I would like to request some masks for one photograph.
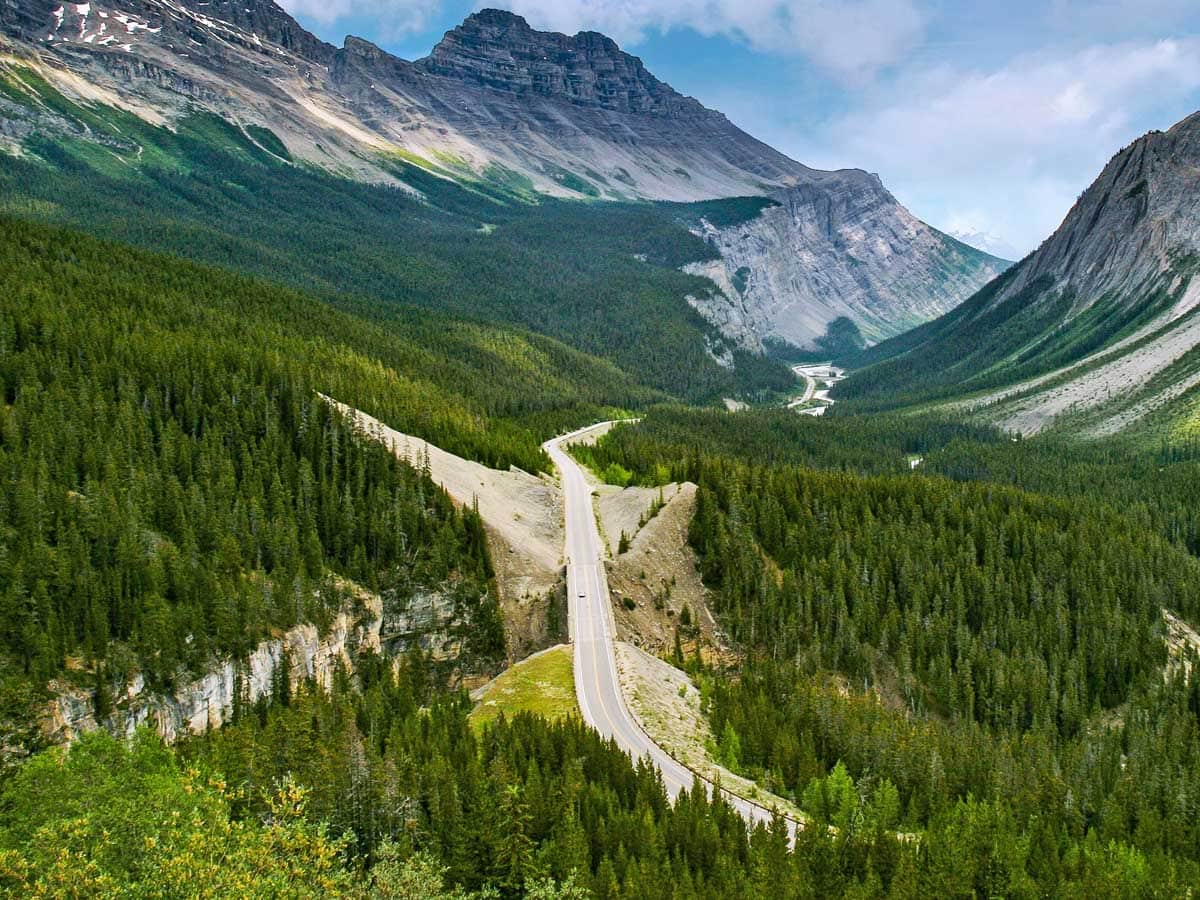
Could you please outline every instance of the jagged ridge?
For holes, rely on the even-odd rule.
[[[648,72],[640,59],[623,52],[613,40],[597,32],[582,32],[574,36],[534,31],[522,17],[501,10],[489,9],[470,15],[463,24],[448,32],[427,58],[416,64],[429,73],[474,82],[486,87],[520,94],[531,93],[560,98],[577,105],[601,107],[621,112],[670,117],[712,117],[725,121],[724,115],[707,109],[695,99],[683,96]]]

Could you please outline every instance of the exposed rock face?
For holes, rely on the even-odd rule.
[[[556,196],[685,200],[777,194],[786,206],[752,228],[712,237],[729,257],[728,273],[750,268],[750,285],[744,299],[727,294],[732,307],[698,297],[697,305],[750,348],[772,333],[805,343],[836,315],[850,314],[867,336],[882,337],[949,307],[988,280],[997,269],[987,257],[971,256],[910,216],[875,180],[860,171],[822,172],[805,167],[738,129],[722,115],[678,93],[602,34],[542,34],[511,13],[484,9],[447,34],[426,59],[407,62],[352,36],[340,50],[312,36],[270,0],[99,0],[85,4],[54,0],[0,0],[2,32],[44,59],[43,75],[69,94],[88,88],[154,121],[169,121],[199,106],[240,123],[262,125],[276,133],[294,158],[359,178],[393,183],[396,151],[415,154],[452,177],[468,171]],[[0,141],[19,144],[27,124],[0,129]],[[879,286],[885,279],[897,285],[890,293]]]
[[[572,37],[533,31],[521,17],[491,9],[475,14],[447,35],[428,58],[412,63],[397,58],[361,38],[349,37],[341,50],[318,40],[270,0],[127,0],[63,5],[54,0],[0,0],[8,5],[3,30],[118,93],[146,94],[154,106],[185,110],[181,100],[198,100],[227,117],[271,127],[297,157],[380,181],[391,177],[374,156],[397,147],[428,157],[449,154],[479,173],[496,164],[528,177],[538,190],[552,194],[687,200],[761,193],[764,184],[782,184],[811,171],[740,131],[721,115],[674,91],[604,36],[589,32]],[[129,66],[130,56],[147,67],[141,72]]]
[[[916,219],[889,194],[876,176],[853,170],[826,174],[824,178],[772,194],[782,205],[767,209],[755,220],[727,229],[705,228],[703,234],[720,250],[722,273],[713,274],[711,262],[691,269],[714,278],[730,300],[728,314],[732,338],[745,328],[760,336],[779,336],[798,346],[809,347],[831,321],[843,315],[853,320],[868,341],[882,340],[942,314],[1006,267],[1004,262],[951,239]],[[714,312],[705,313],[724,327]]]
[[[1070,320],[1109,294],[1132,299],[1147,282],[1170,270],[1180,257],[1200,253],[1200,191],[1195,178],[1200,161],[1200,113],[1195,113],[1166,132],[1151,132],[1121,151],[1110,161],[1096,181],[1083,193],[1057,231],[1015,273],[1015,277],[994,298],[990,307],[998,306],[1041,278],[1051,282],[1044,296],[1069,289],[1077,299],[1066,317]]]
[[[288,679],[293,686],[310,679],[326,689],[338,668],[354,674],[359,656],[364,653],[384,653],[418,642],[436,658],[454,655],[455,648],[444,631],[454,615],[450,604],[438,595],[418,595],[402,614],[387,613],[379,596],[362,595],[355,607],[339,613],[323,636],[310,624],[299,625],[277,639],[261,642],[245,660],[224,659],[203,676],[186,683],[168,695],[150,691],[139,674],[122,686],[112,715],[103,721],[96,721],[94,692],[60,686],[44,721],[44,730],[51,743],[70,742],[83,733],[103,727],[118,735],[131,735],[139,726],[148,725],[168,742],[220,726],[230,719],[239,694],[248,704],[270,695],[284,665],[289,666]]]
[[[44,10],[40,8],[40,4],[25,3],[20,0],[0,0],[0,25],[7,35],[33,40],[37,39],[38,35],[42,30],[45,20]]]
[[[522,18],[497,10],[485,10],[469,17],[463,24],[449,32],[420,65],[429,72],[516,94],[535,94],[562,99],[580,106],[666,117],[695,117],[725,119],[718,113],[706,109],[696,100],[684,97],[649,73],[639,59],[622,52],[613,40],[595,32],[583,32],[575,36],[534,31]]]
[[[722,259],[690,264],[684,267],[685,272],[709,279],[717,288],[700,295],[690,295],[686,298],[689,304],[738,346],[757,352],[764,352],[762,337],[772,334],[772,326],[764,311],[751,305],[744,295],[744,288],[740,289],[741,281],[734,281],[739,271],[745,273],[745,269],[736,269],[731,273],[730,260]],[[716,233],[710,226],[709,231]]]

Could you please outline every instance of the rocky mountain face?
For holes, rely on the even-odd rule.
[[[1038,299],[1043,301],[1054,294],[1069,294],[1074,298],[1064,318],[1068,322],[1110,297],[1129,303],[1146,285],[1176,267],[1177,261],[1200,251],[1200,195],[1195,177],[1200,160],[1200,112],[1165,132],[1151,132],[1119,152],[1081,196],[1060,227],[992,300],[991,308],[1002,304],[1041,279],[1049,283]],[[1200,298],[1189,290],[1183,303],[1190,305]]]
[[[990,388],[976,403],[987,408],[989,417],[1015,430],[1032,433],[1058,422],[1091,434],[1110,434],[1171,406],[1200,383],[1200,281],[1194,277],[1200,265],[1200,119],[1198,112],[1164,132],[1151,132],[1119,152],[1077,202],[1056,232],[1031,256],[948,316],[875,351],[879,358],[893,357],[893,371],[918,358],[933,366],[945,362],[933,388],[952,380],[965,392],[976,386]]]
[[[832,321],[844,316],[855,322],[864,338],[873,343],[940,316],[1007,266],[1004,262],[937,232],[914,217],[887,192],[878,177],[858,170],[834,173],[773,193],[780,205],[767,209],[755,220],[722,230],[707,223],[702,233],[721,252],[721,261],[694,265],[690,270],[711,277],[743,312],[741,325],[752,334],[780,337],[800,347],[810,347]]]
[[[494,10],[477,12],[447,34],[426,59],[406,62],[354,36],[339,49],[309,34],[271,0],[103,0],[66,4],[55,0],[0,0],[0,27],[14,56],[64,93],[123,108],[164,125],[199,107],[240,125],[266,127],[280,139],[292,157],[356,179],[395,183],[398,159],[450,178],[495,181],[520,192],[570,197],[688,201],[751,195],[775,196],[783,206],[752,227],[710,235],[727,258],[727,280],[740,285],[739,270],[749,269],[746,291],[721,292],[698,303],[750,347],[769,335],[804,344],[822,332],[830,317],[849,315],[872,339],[886,337],[955,305],[999,271],[998,261],[966,250],[912,217],[870,176],[856,170],[821,172],[799,164],[740,130],[724,116],[673,90],[605,36],[587,32],[571,36],[537,32],[518,16]],[[0,143],[18,149],[29,127],[6,122],[0,106]]]
[[[684,97],[649,73],[639,59],[622,52],[614,41],[601,34],[586,31],[575,36],[534,31],[522,18],[497,10],[485,10],[469,17],[462,25],[450,31],[419,66],[431,74],[454,78],[510,93],[558,98],[579,106],[670,118],[697,118],[724,121],[724,117],[703,107],[696,99]]]

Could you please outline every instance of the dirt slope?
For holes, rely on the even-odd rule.
[[[498,471],[447,452],[421,439],[396,431],[371,416],[326,397],[366,434],[383,442],[398,456],[419,467],[427,458],[431,476],[458,504],[477,506],[488,532],[509,642],[510,660],[521,659],[556,636],[545,633],[549,596],[561,590],[561,558],[564,539],[561,497],[556,483],[547,476],[537,477],[518,470]]]

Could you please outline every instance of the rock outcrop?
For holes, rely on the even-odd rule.
[[[401,612],[386,612],[380,597],[360,592],[354,603],[338,613],[322,635],[313,624],[301,624],[277,638],[263,641],[244,659],[222,659],[201,677],[188,680],[169,693],[150,690],[140,673],[116,687],[112,714],[97,721],[95,692],[57,683],[42,727],[48,742],[65,743],[100,727],[119,735],[130,735],[140,726],[150,726],[169,744],[190,734],[198,734],[228,722],[237,703],[252,704],[272,693],[280,679],[286,676],[292,687],[309,680],[326,689],[339,668],[352,675],[363,653],[392,654],[417,642],[437,660],[456,655],[456,640],[446,631],[453,619],[453,605],[438,594],[417,595]]]
[[[1047,283],[1043,298],[1068,291],[1075,299],[1065,317],[1068,322],[1107,297],[1135,298],[1147,283],[1172,270],[1182,258],[1200,254],[1200,195],[1196,178],[1200,160],[1200,113],[1195,113],[1166,132],[1151,132],[1120,151],[1079,199],[1057,231],[1014,273],[1014,277],[993,298],[987,308],[996,308],[1040,280]]]
[[[429,73],[478,84],[484,87],[517,94],[533,94],[561,99],[576,105],[668,118],[705,118],[725,121],[723,116],[702,106],[697,100],[682,96],[648,72],[640,59],[623,52],[613,40],[596,32],[583,32],[574,36],[534,31],[523,18],[491,8],[474,14],[447,35],[419,65]]]
[[[868,342],[883,340],[945,313],[982,284],[1001,273],[1008,264],[938,232],[915,218],[888,193],[876,176],[853,170],[826,174],[824,178],[773,193],[780,205],[768,208],[756,219],[722,230],[706,223],[700,233],[721,252],[721,262],[694,265],[688,270],[714,279],[729,303],[699,302],[697,307],[736,340],[747,330],[759,337],[774,336],[808,349],[832,321],[843,316],[852,319]]]

